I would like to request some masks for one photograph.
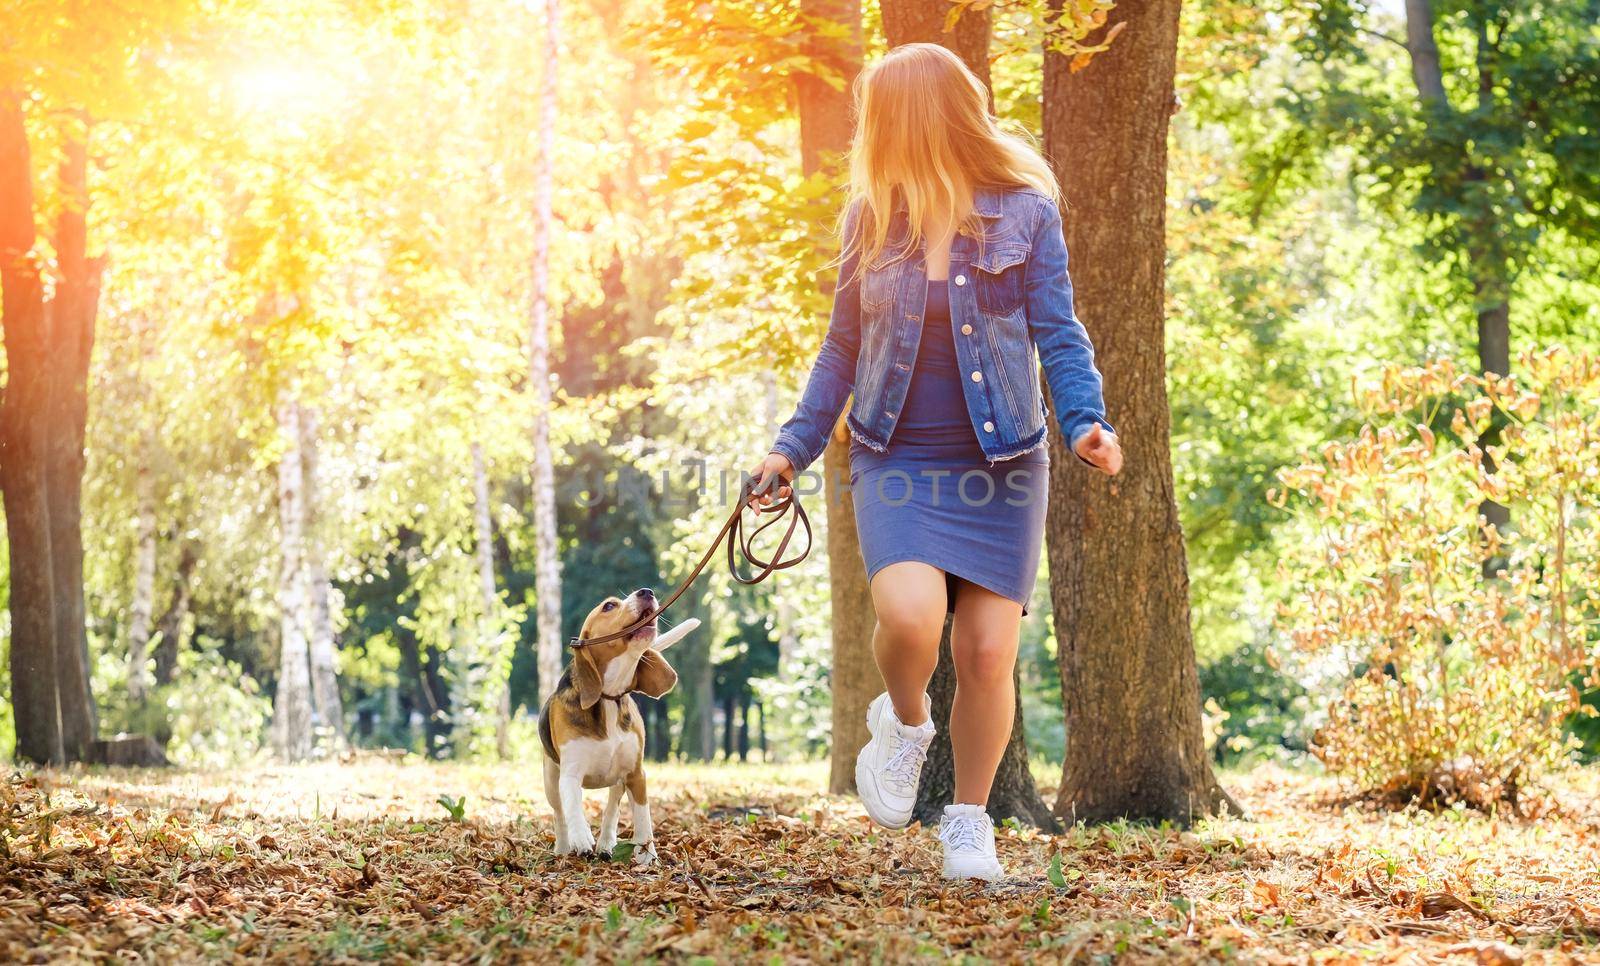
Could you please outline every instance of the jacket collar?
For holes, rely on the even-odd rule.
[[[999,189],[992,187],[985,186],[977,189],[974,200],[974,208],[979,215],[984,218],[999,218],[1002,213],[1002,195]]]

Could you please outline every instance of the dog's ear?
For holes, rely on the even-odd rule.
[[[630,690],[640,692],[653,698],[660,698],[672,690],[677,683],[678,677],[675,671],[661,654],[653,649],[647,649],[640,658]]]
[[[600,700],[602,693],[602,676],[589,647],[578,647],[575,651],[570,670],[573,682],[578,694],[581,707],[586,710],[591,708]]]

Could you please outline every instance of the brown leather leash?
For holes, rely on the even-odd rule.
[[[778,499],[769,505],[758,505],[753,508],[759,520],[762,514],[772,515],[746,534],[743,521],[743,512],[757,492],[757,480],[752,476],[743,484],[735,507],[704,554],[688,576],[662,604],[627,627],[604,636],[586,639],[573,638],[568,645],[575,648],[584,647],[625,637],[652,623],[695,583],[726,537],[728,570],[735,581],[747,585],[758,584],[775,572],[796,566],[807,557],[812,546],[812,528],[792,480],[789,495]],[[790,521],[771,559],[761,559],[751,545],[763,531],[786,518]],[[805,545],[798,555],[786,560],[783,556],[797,529],[804,529]],[[748,565],[760,570],[751,576],[741,572],[735,553],[736,547]],[[775,479],[765,489],[770,489],[782,482]]]

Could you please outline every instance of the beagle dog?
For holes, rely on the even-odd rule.
[[[643,769],[644,726],[631,692],[660,697],[673,689],[678,677],[660,652],[697,627],[700,621],[690,619],[659,638],[655,619],[620,639],[575,647],[571,664],[540,712],[539,732],[544,751],[544,785],[554,814],[555,854],[590,853],[609,855],[616,844],[620,803],[625,790],[631,799],[636,863],[651,864],[656,858]],[[625,598],[609,597],[594,607],[583,622],[580,641],[616,633],[657,610],[655,592],[644,587]],[[610,789],[597,842],[583,812],[583,789]]]

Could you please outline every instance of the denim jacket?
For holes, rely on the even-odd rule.
[[[1021,188],[985,188],[976,193],[975,208],[985,227],[982,240],[959,233],[952,241],[949,270],[951,320],[967,410],[984,454],[991,463],[1021,456],[1042,445],[1046,433],[1045,410],[1038,371],[1042,365],[1064,437],[1074,446],[1096,423],[1106,427],[1101,380],[1087,333],[1075,314],[1060,214],[1055,203],[1038,191]],[[907,251],[908,219],[903,206],[893,216],[884,255],[859,273],[859,209],[846,213],[845,250],[828,331],[795,413],[781,428],[771,449],[802,471],[821,454],[850,393],[856,397],[846,422],[854,438],[874,451],[886,451],[907,395],[919,343],[926,297],[924,248]]]

